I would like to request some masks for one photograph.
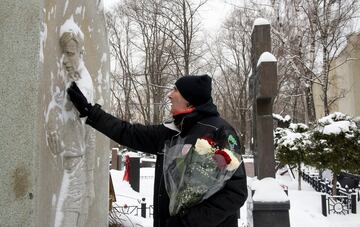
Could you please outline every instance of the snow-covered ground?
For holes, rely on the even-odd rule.
[[[302,181],[302,190],[300,191],[297,190],[297,181],[291,181],[289,175],[281,176],[277,175],[277,179],[280,184],[284,184],[288,186],[289,190],[290,206],[290,217],[291,227],[360,227],[360,214],[359,210],[360,206],[359,202],[357,202],[357,214],[349,214],[345,215],[331,214],[326,217],[322,215],[321,206],[321,193],[314,191],[312,187],[306,182]]]
[[[292,180],[289,175],[286,174],[282,176],[278,175],[275,177],[279,183],[288,187],[288,193],[290,201],[290,219],[291,227],[360,227],[360,202],[357,202],[357,214],[340,215],[336,214],[331,214],[326,217],[322,216],[321,205],[321,193],[314,191],[308,183],[302,181],[302,191],[297,191],[297,181]],[[123,206],[126,204],[128,206],[135,205],[140,206],[142,197],[146,199],[147,206],[152,205],[153,186],[154,172],[154,168],[141,168],[140,177],[140,191],[139,193],[132,190],[128,182],[122,180],[124,171],[111,170],[111,173],[118,205]],[[152,217],[144,218],[128,215],[128,218],[123,220],[126,226],[137,226],[152,227]],[[247,209],[246,203],[241,209],[241,219],[239,219],[239,227],[248,227],[247,216]],[[254,179],[248,178],[249,182]]]

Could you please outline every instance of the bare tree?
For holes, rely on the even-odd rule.
[[[306,0],[304,6],[304,12],[312,13],[312,20],[316,30],[316,37],[322,52],[321,71],[320,75],[315,78],[315,82],[321,86],[322,93],[321,98],[324,108],[324,115],[328,115],[330,112],[330,107],[334,102],[340,98],[343,98],[343,95],[329,96],[328,92],[331,81],[329,80],[330,66],[343,47],[346,41],[346,34],[349,33],[349,26],[358,10],[359,10],[359,4],[357,0],[322,0],[314,1]]]
[[[109,37],[110,51],[114,60],[119,68],[115,70],[111,75],[111,93],[114,100],[115,106],[115,115],[123,119],[128,121],[132,119],[131,108],[130,104],[131,102],[131,87],[132,89],[131,76],[133,71],[132,58],[131,42],[130,41],[132,37],[130,33],[130,21],[123,17],[120,12],[115,11],[113,14],[107,13],[106,18]]]
[[[168,90],[176,79],[180,76],[196,72],[196,64],[202,56],[197,42],[200,23],[197,22],[198,10],[207,1],[201,1],[195,4],[190,0],[126,0],[121,2],[115,10],[108,14],[108,27],[113,58],[116,66],[113,73],[113,87],[112,94],[118,106],[118,114],[126,119],[142,121],[146,124],[162,122],[166,114],[166,97]]]
[[[265,17],[271,22],[272,42],[272,53],[276,56],[278,63],[278,96],[275,98],[274,107],[275,112],[282,114],[289,114],[295,122],[306,122],[315,120],[315,110],[312,93],[312,79],[314,65],[313,64],[315,57],[308,54],[310,40],[309,35],[309,27],[304,13],[299,10],[300,1],[281,0],[283,1],[273,1],[266,5],[262,4],[255,4],[254,8],[258,10]]]
[[[247,121],[249,117],[248,82],[251,69],[250,57],[251,39],[251,33],[253,18],[251,14],[248,10],[239,9],[233,11],[226,20],[219,35],[209,49],[211,50],[212,61],[213,61],[218,72],[215,82],[215,98],[222,116],[230,122],[238,132],[241,138],[243,149],[245,152],[245,145],[248,139]]]
[[[202,57],[201,47],[201,42],[198,38],[198,34],[200,33],[200,23],[198,19],[199,10],[208,0],[200,0],[195,5],[194,1],[188,0],[164,0],[165,4],[163,14],[171,23],[171,28],[166,30],[167,33],[172,40],[174,44],[173,48],[171,50],[171,54],[175,64],[175,69],[174,74],[179,76],[188,75],[197,70],[191,68],[197,66],[196,62]]]
[[[112,19],[108,19],[108,26],[113,39],[109,38],[116,59],[116,63],[120,65],[121,73],[117,74],[122,76],[121,80],[126,86],[123,96],[125,96],[125,105],[133,104],[130,108],[132,113],[136,112],[141,116],[141,120],[145,123],[160,123],[163,119],[165,113],[164,102],[166,95],[169,82],[171,80],[170,71],[172,58],[168,51],[172,48],[172,41],[166,32],[170,23],[163,15],[163,1],[150,0],[152,1],[125,1],[120,4],[117,9],[113,12]],[[120,23],[114,23],[117,19]],[[114,80],[117,84],[119,79]],[[119,24],[123,25],[127,26],[119,26]]]
[[[257,10],[271,21],[272,26],[273,52],[278,59],[279,77],[279,95],[276,100],[275,107],[279,113],[285,112],[291,113],[294,121],[314,122],[315,117],[314,93],[313,92],[314,85],[321,86],[321,99],[323,103],[325,116],[329,113],[329,107],[337,100],[345,96],[343,93],[329,97],[329,87],[331,83],[329,76],[331,70],[330,66],[336,56],[344,45],[345,37],[350,31],[347,26],[353,21],[354,16],[358,9],[358,4],[356,0],[290,0],[284,0],[280,1],[271,1],[267,4],[253,2],[252,8]]]

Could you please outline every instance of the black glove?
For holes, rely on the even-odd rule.
[[[86,98],[78,87],[76,83],[74,82],[73,81],[71,85],[67,90],[67,92],[71,100],[76,108],[80,113],[80,118],[88,116],[90,111],[92,107],[93,106],[89,103],[88,102]]]

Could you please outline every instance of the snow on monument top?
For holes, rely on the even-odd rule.
[[[80,28],[79,27],[75,22],[73,18],[73,16],[70,17],[70,18],[66,20],[64,24],[60,27],[60,37],[66,32],[73,32],[79,36],[83,41],[84,39],[84,35]]]
[[[258,62],[257,63],[257,67],[263,62],[277,62],[277,58],[276,60],[275,56],[268,52],[263,52],[259,58]]]

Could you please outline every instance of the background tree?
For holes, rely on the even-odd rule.
[[[324,116],[329,115],[330,111],[330,107],[337,99],[345,97],[341,94],[330,97],[328,92],[331,81],[329,79],[329,75],[331,70],[330,66],[343,47],[346,42],[346,38],[344,35],[349,32],[349,26],[354,19],[354,17],[359,8],[359,2],[356,0],[322,0],[314,1],[306,0],[304,6],[304,12],[308,13],[307,15],[313,14],[311,17],[316,30],[316,37],[318,41],[322,56],[321,67],[321,73],[316,77],[314,82],[320,85],[322,93],[320,97],[323,103],[324,111]]]
[[[260,3],[253,4],[252,8],[256,8],[261,14],[264,17],[271,21],[272,43],[272,52],[278,61],[278,94],[274,101],[274,112],[280,114],[290,114],[294,122],[307,122],[315,120],[315,110],[312,93],[312,88],[310,79],[314,65],[315,54],[309,55],[310,46],[309,25],[305,17],[304,13],[300,11],[300,1],[281,0],[283,1],[269,1],[268,4]],[[310,50],[315,52],[315,49]]]
[[[176,32],[172,22],[166,14],[169,5],[167,5],[168,1],[155,1],[157,0],[141,1],[122,1],[115,10],[108,14],[108,27],[110,38],[111,49],[115,60],[115,71],[113,74],[114,83],[120,92],[113,92],[114,98],[127,106],[122,108],[129,111],[126,113],[133,113],[133,120],[144,122],[145,124],[152,123],[156,124],[162,122],[166,114],[166,96],[172,83],[178,76],[173,73],[176,66],[172,52],[175,45],[173,38],[171,34]]]
[[[200,68],[199,63],[203,57],[202,42],[200,39],[201,27],[201,23],[199,19],[199,11],[207,2],[207,0],[194,1],[188,0],[166,0],[167,4],[164,13],[165,17],[171,22],[174,29],[168,32],[174,44],[175,44],[171,50],[171,52],[176,68],[175,74],[180,76],[187,75],[198,72]]]
[[[132,72],[134,71],[134,67],[132,59],[133,51],[131,47],[131,42],[132,36],[130,29],[130,21],[125,18],[121,12],[114,11],[116,12],[106,14],[106,18],[110,48],[110,51],[112,58],[116,62],[114,71],[112,69],[111,80],[111,96],[113,100],[111,103],[113,103],[113,110],[116,116],[128,121],[132,119],[131,108],[131,90],[132,86],[131,79]]]
[[[324,107],[324,115],[328,115],[330,106],[337,100],[344,97],[344,92],[329,97],[328,89],[332,82],[329,80],[330,66],[334,59],[342,48],[346,41],[346,35],[354,31],[352,27],[356,19],[355,15],[359,10],[359,2],[355,0],[347,0],[343,1],[335,0],[295,0],[280,0],[282,1],[253,2],[250,7],[260,12],[262,16],[271,21],[272,29],[273,51],[274,56],[278,59],[278,68],[279,94],[275,101],[274,106],[275,112],[282,114],[287,113],[291,115],[295,122],[314,122],[316,117],[315,115],[314,96],[314,87],[319,87],[321,91],[320,97]]]
[[[225,118],[232,124],[239,134],[242,142],[243,150],[245,152],[245,146],[249,132],[247,124],[249,117],[248,81],[251,69],[251,60],[250,56],[252,23],[254,18],[251,16],[251,12],[245,9],[235,9],[225,21],[218,36],[209,46],[209,50],[211,54],[211,61],[215,70],[216,76],[214,80],[214,94],[215,100],[222,115]]]

